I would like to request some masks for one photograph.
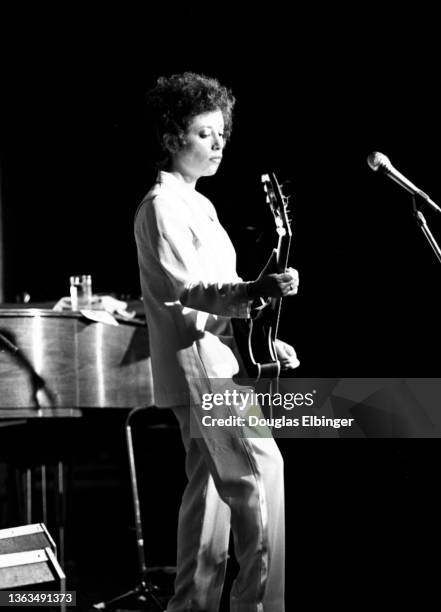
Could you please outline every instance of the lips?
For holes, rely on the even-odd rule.
[[[214,157],[210,158],[210,161],[220,162],[222,159],[222,157]]]

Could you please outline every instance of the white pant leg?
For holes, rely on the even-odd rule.
[[[256,432],[240,432],[237,427],[216,429],[215,435],[200,424],[200,411],[194,421],[199,428],[200,438],[189,438],[190,410],[197,411],[197,407],[175,409],[180,424],[187,455],[187,474],[189,479],[179,517],[178,558],[178,571],[175,596],[170,603],[169,612],[181,612],[191,610],[217,611],[222,587],[228,543],[230,509],[235,548],[240,570],[231,592],[231,612],[284,612],[284,554],[285,550],[283,460],[273,437],[255,438],[245,436]]]
[[[246,438],[241,441],[250,446],[247,450],[253,463],[253,472],[249,486],[249,495],[242,499],[234,499],[232,505],[232,529],[234,537],[236,555],[240,566],[240,570],[230,594],[230,612],[284,612],[285,562],[285,533],[283,459],[273,438]]]

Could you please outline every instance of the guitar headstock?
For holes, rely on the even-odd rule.
[[[266,200],[269,205],[275,221],[277,233],[281,236],[288,235],[290,238],[292,234],[291,225],[291,221],[289,217],[288,196],[284,195],[281,187],[274,173],[262,174],[261,179],[266,196]]]

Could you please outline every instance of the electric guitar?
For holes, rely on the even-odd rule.
[[[259,305],[253,304],[251,319],[232,319],[234,333],[236,342],[247,374],[255,383],[262,379],[275,379],[279,377],[281,368],[277,356],[275,347],[282,304],[282,298],[270,298],[265,302]],[[262,182],[266,197],[266,201],[269,205],[274,218],[276,231],[278,238],[277,245],[273,250],[269,259],[259,276],[272,273],[281,273],[287,271],[292,235],[291,226],[288,214],[288,197],[285,197],[274,173],[262,174]]]

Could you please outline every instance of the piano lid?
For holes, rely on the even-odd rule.
[[[0,308],[0,418],[15,409],[17,416],[25,409],[29,416],[56,416],[75,409],[88,408],[129,408],[139,405],[149,405],[153,403],[151,368],[149,355],[147,326],[139,320],[127,321],[117,317],[120,325],[113,326],[91,321],[83,317],[80,312],[65,311],[61,312],[39,308]]]

